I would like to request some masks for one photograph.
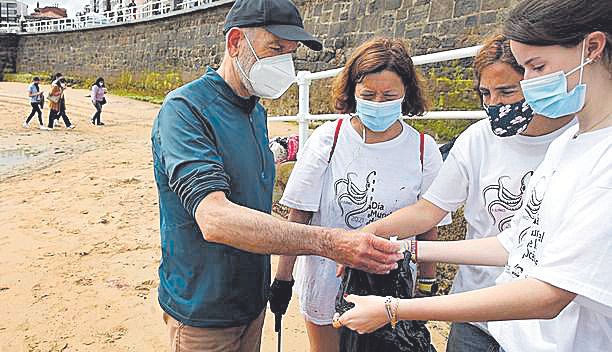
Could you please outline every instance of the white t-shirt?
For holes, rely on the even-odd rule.
[[[550,144],[573,124],[575,120],[562,128],[544,136],[530,137],[519,135],[501,138],[492,133],[488,118],[472,125],[458,137],[437,177],[423,197],[442,209],[451,212],[464,205],[464,214],[467,224],[466,239],[476,239],[495,236],[508,226],[513,215],[522,205],[524,191],[533,172],[542,161]],[[497,277],[501,274],[504,268],[462,265],[456,274],[451,293],[458,293],[493,286]],[[486,331],[486,323],[472,323]]]
[[[525,203],[512,221],[511,227],[498,235],[498,239],[509,252],[509,261],[496,283],[531,277],[577,294],[576,298],[554,319],[495,322],[489,323],[490,331],[507,352],[571,352],[612,351],[612,287],[610,283],[612,276],[612,224],[610,215],[612,208],[612,127],[583,134],[573,138],[578,129],[575,125],[552,144],[545,159],[530,180]]]
[[[395,211],[416,202],[418,197],[428,188],[442,165],[442,159],[436,143],[430,136],[425,136],[424,149],[424,164],[422,172],[420,158],[420,137],[418,132],[403,122],[403,130],[400,135],[389,141],[373,144],[364,144],[361,135],[356,132],[347,117],[341,127],[332,160],[328,163],[337,122],[329,122],[316,129],[305,145],[292,172],[280,203],[291,208],[314,213],[311,223],[315,225],[352,230],[358,229]],[[331,260],[316,256],[303,256],[298,258],[296,273],[296,291],[300,298],[301,311],[309,321],[319,325],[331,324],[334,311],[334,302],[341,280],[335,277],[336,264]]]

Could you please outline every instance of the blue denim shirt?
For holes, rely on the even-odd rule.
[[[214,69],[208,68],[204,76],[172,92],[167,96],[155,121],[152,132],[152,143],[155,177],[159,195],[160,223],[162,257],[159,269],[159,302],[164,311],[179,321],[189,326],[215,328],[246,325],[257,317],[266,306],[270,281],[270,256],[249,253],[226,245],[212,243],[205,240],[195,220],[195,212],[200,202],[211,192],[223,191],[233,203],[270,214],[275,173],[273,156],[268,146],[267,117],[264,109],[255,98],[245,99],[236,95]]]

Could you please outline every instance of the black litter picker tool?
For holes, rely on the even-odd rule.
[[[277,332],[278,336],[278,352],[282,352],[282,314],[275,314],[275,332]]]
[[[275,314],[275,331],[278,335],[278,352],[282,352],[282,316],[286,313],[292,294],[292,288],[295,280],[287,281],[275,279],[270,288],[270,295],[269,299],[271,311]]]

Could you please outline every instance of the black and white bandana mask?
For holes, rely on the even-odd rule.
[[[527,127],[533,118],[534,113],[524,99],[520,101],[512,104],[502,104],[490,106],[483,104],[483,107],[489,118],[492,130],[494,134],[500,137],[507,137],[519,134],[526,130]]]

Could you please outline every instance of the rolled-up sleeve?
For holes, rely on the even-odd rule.
[[[185,101],[179,98],[173,98],[165,102],[160,111],[158,118],[158,130],[159,155],[162,160],[162,166],[167,176],[170,189],[177,194],[186,210],[195,218],[195,212],[199,204],[208,194],[218,191],[223,191],[229,198],[230,188],[230,179],[224,169],[223,161],[218,149],[211,126],[207,119]]]

